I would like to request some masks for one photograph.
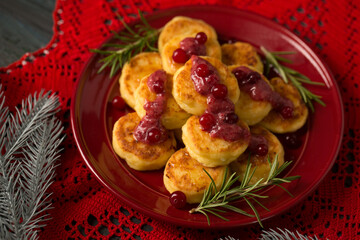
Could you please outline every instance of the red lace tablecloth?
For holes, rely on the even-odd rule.
[[[42,230],[40,239],[202,239],[215,239],[226,236],[257,239],[262,229],[257,225],[223,231],[196,230],[171,225],[148,217],[130,208],[99,184],[82,159],[75,144],[70,125],[69,109],[75,84],[82,68],[91,55],[89,49],[98,47],[103,40],[111,36],[111,31],[119,28],[121,24],[117,19],[117,14],[123,16],[126,21],[132,21],[136,16],[137,8],[147,13],[176,6],[196,4],[211,4],[226,5],[255,12],[275,21],[294,32],[325,60],[332,70],[341,91],[345,110],[345,128],[341,150],[334,167],[316,191],[288,212],[264,222],[265,229],[280,227],[306,234],[333,239],[360,239],[360,201],[359,176],[360,172],[359,147],[360,125],[358,125],[360,109],[359,90],[360,54],[359,31],[360,1],[314,0],[293,1],[285,0],[244,0],[240,1],[196,0],[173,1],[169,0],[129,0],[125,1],[111,0],[84,0],[80,1],[58,0],[54,13],[54,37],[47,47],[31,54],[26,54],[18,61],[5,68],[0,69],[0,78],[5,90],[6,104],[14,107],[29,94],[43,89],[56,91],[61,101],[61,111],[59,115],[63,122],[67,137],[62,146],[64,150],[61,157],[61,164],[57,169],[57,176],[51,188],[54,209],[50,211],[52,218]]]

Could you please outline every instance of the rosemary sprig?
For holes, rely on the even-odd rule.
[[[234,173],[228,178],[228,171],[226,171],[221,187],[217,189],[213,180],[209,173],[204,168],[204,170],[211,180],[209,187],[207,188],[199,205],[188,212],[193,213],[201,213],[206,216],[209,226],[210,224],[210,220],[208,214],[212,214],[226,221],[229,220],[220,214],[225,212],[228,210],[250,217],[256,217],[261,227],[263,227],[258,211],[252,202],[256,203],[261,207],[267,210],[269,210],[257,199],[268,198],[269,196],[262,195],[257,192],[266,187],[273,185],[279,186],[283,183],[288,183],[296,179],[300,178],[300,176],[291,176],[282,178],[278,178],[278,175],[292,163],[286,161],[283,165],[279,166],[277,155],[272,163],[268,157],[268,162],[270,166],[270,170],[267,179],[262,178],[254,184],[249,184],[250,181],[256,169],[251,170],[252,164],[248,162],[247,167],[240,185],[234,186],[240,177],[240,176]],[[249,213],[230,204],[238,199],[244,199],[245,201],[251,208],[253,213]],[[289,193],[285,188],[281,187],[283,189],[288,193]]]
[[[324,85],[323,83],[311,81],[308,77],[296,71],[281,64],[280,62],[291,63],[293,62],[281,55],[285,55],[294,54],[295,52],[288,51],[272,52],[268,51],[265,47],[261,46],[260,48],[264,55],[266,59],[265,74],[268,74],[270,66],[271,65],[277,70],[279,74],[287,84],[290,80],[293,85],[297,88],[302,98],[306,105],[310,108],[312,112],[314,112],[314,108],[312,100],[319,103],[320,105],[325,106],[325,103],[321,100],[321,96],[314,94],[302,85],[304,83],[314,85]]]
[[[162,28],[158,29],[152,28],[148,23],[144,17],[140,10],[138,12],[141,22],[137,24],[132,28],[126,24],[124,20],[120,20],[125,28],[125,30],[118,33],[113,31],[115,40],[116,39],[120,41],[117,43],[108,43],[103,45],[102,48],[114,48],[109,50],[91,49],[90,51],[101,54],[106,56],[99,61],[103,65],[99,68],[98,73],[102,72],[106,67],[110,67],[110,77],[114,76],[120,68],[122,68],[125,63],[130,60],[131,57],[141,52],[152,51],[157,51],[156,45],[158,34],[161,32]]]

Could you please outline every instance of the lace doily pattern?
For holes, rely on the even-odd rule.
[[[262,229],[258,225],[254,225],[231,230],[217,231],[192,229],[175,226],[148,217],[130,208],[100,185],[84,163],[77,149],[70,127],[70,109],[72,92],[83,67],[92,54],[89,50],[100,46],[103,41],[111,36],[111,31],[121,28],[119,17],[129,23],[136,18],[138,9],[145,13],[150,13],[159,9],[196,4],[221,4],[251,11],[263,15],[284,26],[297,35],[325,60],[333,72],[342,94],[345,113],[345,128],[341,150],[334,166],[322,183],[313,193],[291,210],[263,223],[265,228],[279,228],[330,239],[360,239],[360,212],[359,183],[360,166],[359,155],[360,127],[358,123],[360,111],[359,88],[360,80],[359,29],[360,3],[356,1],[346,1],[324,0],[319,1],[257,0],[233,1],[207,0],[185,0],[181,1],[159,0],[146,1],[142,0],[114,0],[80,1],[58,0],[54,13],[54,35],[50,43],[44,48],[34,53],[27,53],[21,59],[7,67],[0,69],[0,80],[5,91],[6,103],[13,111],[27,95],[41,89],[52,90],[58,94],[61,102],[61,110],[57,116],[62,119],[67,137],[62,145],[61,165],[57,169],[57,175],[54,183],[51,187],[53,208],[50,212],[52,218],[42,230],[40,239],[216,239],[228,236],[244,239],[257,239]]]

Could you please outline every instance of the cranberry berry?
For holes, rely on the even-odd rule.
[[[289,133],[282,135],[282,141],[285,146],[286,147],[291,149],[295,149],[299,148],[302,144],[302,142],[298,135],[295,133]]]
[[[147,133],[147,139],[150,143],[155,144],[159,142],[161,140],[162,134],[161,130],[159,128],[153,127],[155,128],[151,128]]]
[[[234,75],[238,81],[238,82],[242,81],[242,79],[246,78],[247,74],[246,72],[240,69],[235,69],[233,72]]]
[[[205,81],[207,85],[212,86],[218,83],[219,81],[219,77],[215,74],[214,73],[205,78]]]
[[[112,107],[113,105],[116,109],[120,110],[123,110],[124,109],[126,105],[124,100],[119,96],[117,96],[113,98],[112,103]]]
[[[173,60],[177,63],[185,63],[189,58],[189,57],[185,51],[183,49],[179,48],[174,51],[172,56]]]
[[[210,71],[209,67],[205,64],[199,64],[196,69],[196,72],[199,77],[206,77],[210,75]]]
[[[204,32],[201,32],[197,33],[195,37],[195,41],[199,44],[205,44],[205,43],[207,40],[207,36]]]
[[[257,145],[254,153],[259,156],[265,156],[268,152],[268,148],[267,144],[261,144],[263,143]]]
[[[204,113],[199,119],[199,122],[201,126],[204,131],[210,131],[215,124],[216,124],[216,120],[214,116],[212,114],[208,113]]]
[[[226,113],[225,116],[224,120],[222,120],[226,123],[231,124],[236,124],[239,118],[238,119],[238,115],[233,112],[228,112],[230,113]]]
[[[222,84],[216,84],[212,87],[211,92],[214,96],[216,98],[225,98],[227,96],[228,90],[226,85]]]
[[[293,108],[289,106],[283,106],[285,107],[281,108],[280,112],[281,116],[285,119],[288,119],[293,117]]]
[[[164,81],[158,80],[154,82],[153,81],[153,85],[152,87],[153,91],[157,94],[163,93],[164,91]]]
[[[170,196],[170,201],[171,205],[178,209],[185,207],[186,203],[186,196],[183,192],[179,191],[174,191]]]

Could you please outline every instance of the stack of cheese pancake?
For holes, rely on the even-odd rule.
[[[284,163],[284,150],[280,142],[273,133],[281,133],[294,132],[304,125],[308,115],[308,111],[297,89],[293,85],[285,83],[279,76],[268,80],[263,74],[263,64],[255,48],[250,43],[240,42],[220,45],[218,41],[216,31],[209,25],[203,21],[186,17],[175,17],[165,25],[158,39],[159,53],[146,52],[136,55],[123,67],[120,79],[120,94],[129,106],[136,111],[120,118],[114,125],[112,142],[115,151],[131,168],[141,171],[164,169],[163,182],[169,192],[181,191],[185,194],[187,203],[196,203],[201,201],[204,192],[211,182],[206,172],[211,176],[217,186],[220,187],[227,171],[239,174],[241,180],[249,161],[256,170],[250,183],[255,183],[264,177],[265,180],[270,169],[268,161],[274,161],[276,156],[280,165]]]

